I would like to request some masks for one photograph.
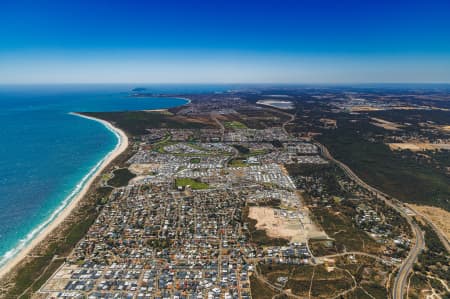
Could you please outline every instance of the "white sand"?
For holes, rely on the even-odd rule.
[[[119,143],[114,150],[110,152],[92,176],[88,180],[80,191],[66,207],[42,230],[34,237],[32,241],[28,244],[17,254],[6,263],[0,270],[0,279],[2,278],[17,266],[39,243],[47,238],[58,225],[62,223],[75,208],[80,201],[86,194],[92,184],[99,174],[118,156],[128,147],[128,139],[125,133],[121,130],[115,127],[110,123],[106,121],[92,117],[90,117],[75,113],[70,114],[96,121],[101,123],[119,136]]]
[[[300,223],[300,219],[292,220],[279,216],[275,216],[275,209],[268,207],[256,207],[252,206],[250,208],[248,217],[257,221],[256,228],[258,229],[265,230],[266,234],[270,237],[275,238],[284,238],[289,240],[292,242],[305,242],[306,240],[304,233],[304,230]]]
[[[161,109],[147,109],[141,111],[150,112],[166,112],[170,109],[168,108],[165,108]],[[189,105],[192,101],[191,99],[182,97],[175,97],[173,98],[180,99],[188,101],[184,104],[176,107],[180,107]]]

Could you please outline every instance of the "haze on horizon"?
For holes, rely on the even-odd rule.
[[[0,84],[57,83],[364,83],[369,82],[450,83],[450,2],[437,0],[425,1],[333,1],[326,0],[246,1],[144,1],[100,0],[96,1],[8,0],[2,2],[0,12]]]

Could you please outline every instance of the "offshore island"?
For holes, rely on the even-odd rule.
[[[449,295],[449,237],[450,195],[448,159],[450,146],[448,93],[408,89],[392,92],[383,89],[307,88],[256,88],[247,91],[232,90],[220,93],[177,95],[191,100],[187,105],[158,111],[94,112],[75,115],[101,122],[117,135],[119,143],[97,167],[82,191],[34,241],[2,270],[2,297],[8,298],[396,298],[436,294],[444,298]],[[146,89],[136,88],[134,97],[145,97]]]

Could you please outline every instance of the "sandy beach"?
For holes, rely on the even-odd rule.
[[[5,264],[0,270],[0,279],[16,267],[33,249],[36,246],[42,241],[46,239],[52,232],[55,229],[66,219],[85,195],[96,178],[115,158],[125,151],[128,146],[128,139],[125,133],[121,130],[115,127],[110,123],[106,121],[92,117],[87,116],[76,113],[70,113],[70,114],[99,122],[116,134],[119,138],[119,142],[116,146],[104,159],[97,169],[89,178],[79,192],[61,212],[43,229],[18,253]]]
[[[167,113],[169,110],[169,108],[164,108],[160,109],[146,109],[141,111],[150,112],[158,112]],[[180,107],[185,106],[190,104],[191,103],[191,99],[187,98],[179,97],[175,97],[178,99],[186,100],[187,102],[184,104],[177,107]]]
[[[146,109],[141,111],[150,112],[156,112],[167,113],[169,112],[169,108],[165,108],[161,109]],[[189,105],[191,103],[191,99],[187,98],[177,97],[177,99],[180,99],[188,101],[184,104],[179,106],[180,107]]]

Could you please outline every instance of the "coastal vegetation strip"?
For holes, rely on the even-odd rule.
[[[85,115],[100,118],[108,121],[116,125],[132,136],[136,136],[146,134],[148,128],[176,128],[180,129],[185,128],[197,128],[197,129],[214,127],[214,125],[207,122],[196,121],[192,121],[188,118],[184,118],[176,117],[155,111],[151,112],[147,111],[131,111],[129,112],[94,112],[82,113]]]

